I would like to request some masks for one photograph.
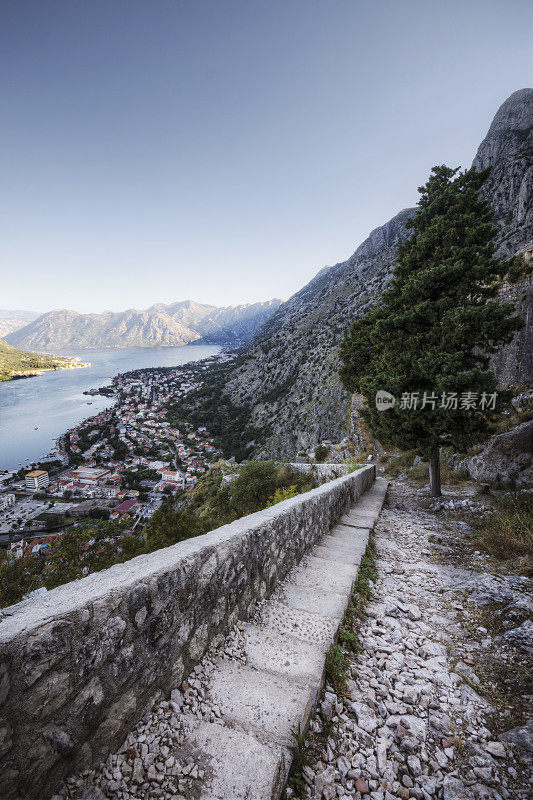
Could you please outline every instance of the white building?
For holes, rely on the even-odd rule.
[[[15,504],[15,495],[12,493],[8,493],[0,495],[0,512],[11,506]]]
[[[164,469],[165,469],[165,464],[163,461],[159,460],[154,460],[156,461],[150,461],[147,465],[149,469],[154,470],[159,472]]]
[[[185,488],[185,478],[184,474],[180,471],[174,471],[167,469],[161,470],[162,481],[167,483],[171,483],[182,489]]]
[[[34,470],[34,471],[27,473],[25,477],[25,481],[26,487],[30,489],[37,490],[45,487],[49,485],[50,481],[48,472],[44,470]]]

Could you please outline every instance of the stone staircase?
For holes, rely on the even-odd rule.
[[[181,761],[193,760],[202,769],[204,777],[195,798],[199,800],[276,800],[282,792],[291,762],[292,731],[305,730],[323,685],[326,652],[335,638],[346,608],[371,531],[383,505],[387,489],[387,481],[379,477],[372,486],[290,575],[251,623],[244,625],[245,664],[230,660],[219,660],[209,680],[209,696],[221,715],[215,722],[202,721],[192,714],[184,715],[185,739],[175,756]]]

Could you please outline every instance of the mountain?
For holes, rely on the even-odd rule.
[[[0,338],[0,381],[6,381],[18,377],[33,375],[43,370],[68,369],[83,366],[77,358],[57,356],[49,354],[24,351],[13,347]]]
[[[50,311],[7,336],[6,340],[12,345],[41,350],[58,350],[64,348],[179,346],[195,342],[219,344],[243,344],[277,309],[282,301],[272,300],[267,302],[227,307],[218,307],[185,301],[168,304],[156,304],[145,310],[130,309],[123,312],[105,312],[101,314],[81,314],[66,309]]]
[[[404,224],[415,209],[406,209],[384,225],[374,230],[347,261],[322,269],[311,282],[282,305],[244,347],[235,363],[228,367],[224,376],[223,394],[236,406],[246,409],[249,421],[243,437],[255,443],[255,452],[278,458],[293,457],[298,451],[313,448],[324,439],[339,441],[348,433],[352,400],[340,384],[338,346],[351,321],[375,305],[391,277],[398,244],[410,234]],[[523,249],[533,258],[533,89],[525,89],[512,94],[499,109],[473,163],[478,168],[493,167],[483,192],[493,206],[498,232],[498,252],[505,257]],[[511,345],[500,352],[493,364],[502,383],[508,385],[528,381],[533,377],[532,292],[530,279],[511,286],[502,286],[501,296],[512,299],[528,323]]]
[[[182,301],[168,305],[157,304],[148,309],[149,312],[164,313],[170,316],[176,321],[199,334],[203,342],[212,343],[242,342],[248,340],[258,328],[268,320],[280,305],[281,300],[275,299],[267,302],[224,307],[217,307],[210,305],[203,305],[190,301]]]
[[[136,310],[131,309],[124,312],[105,312],[101,314],[81,314],[68,310],[54,310],[43,315],[30,324],[5,338],[10,344],[40,350],[56,350],[67,347],[71,348],[126,347],[183,345],[201,337],[163,313]]]
[[[35,312],[20,310],[10,310],[0,309],[0,338],[1,338],[23,327],[37,318],[39,314]]]
[[[522,89],[512,94],[501,106],[497,112],[485,138],[479,147],[472,165],[481,170],[491,166],[491,174],[484,188],[485,197],[490,201],[495,213],[495,222],[499,229],[499,255],[510,256],[524,246],[533,237],[533,89]]]
[[[217,343],[226,341],[235,342],[241,342],[246,341],[274,314],[281,304],[281,300],[276,299],[262,303],[248,304],[231,307],[223,307],[214,309],[195,325],[195,329],[200,333],[204,342],[209,343]]]

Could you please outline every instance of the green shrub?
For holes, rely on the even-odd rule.
[[[20,601],[25,594],[43,585],[40,560],[30,556],[18,558],[8,555],[0,565],[0,607],[8,606]]]
[[[350,649],[355,654],[360,653],[362,648],[357,634],[355,631],[350,628],[343,625],[339,630],[339,640],[341,644]]]
[[[427,482],[429,475],[429,464],[426,462],[422,462],[414,466],[413,466],[408,470],[408,474],[409,478],[417,482],[423,483]]]
[[[326,655],[326,663],[325,667],[326,673],[326,679],[333,688],[336,693],[341,694],[346,691],[346,675],[348,667],[348,661],[342,649],[339,645],[331,644]]]
[[[288,784],[297,798],[301,798],[305,797],[306,783],[303,774],[303,768],[310,765],[311,761],[310,749],[304,732],[299,722],[297,728],[291,731],[291,735],[293,742],[291,747],[293,758],[289,775]]]
[[[416,457],[416,451],[407,451],[390,456],[388,462],[388,472],[394,477],[398,477],[399,473],[407,472],[413,465],[414,458]]]
[[[278,503],[291,498],[295,496],[299,493],[295,485],[285,487],[281,487],[277,489],[274,494],[269,500],[266,507],[272,507]]]
[[[238,516],[249,514],[264,508],[277,489],[278,479],[275,463],[260,461],[251,461],[244,465],[238,477],[231,484],[231,503]]]
[[[320,463],[324,462],[330,451],[325,445],[319,445],[315,451],[315,460]]]

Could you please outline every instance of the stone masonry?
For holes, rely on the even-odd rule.
[[[238,620],[251,618],[258,602],[270,596],[284,577],[374,481],[375,466],[368,466],[316,489],[198,537],[97,573],[0,612],[0,780],[2,800],[18,800],[49,796],[65,776],[85,770],[114,751],[148,710],[189,674],[210,648],[222,642]]]

